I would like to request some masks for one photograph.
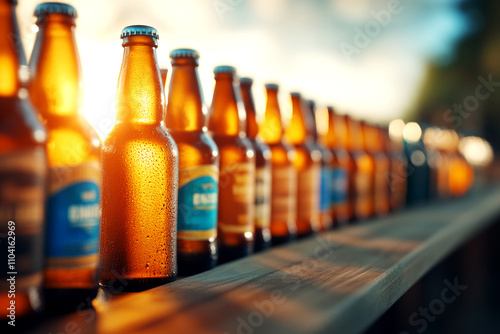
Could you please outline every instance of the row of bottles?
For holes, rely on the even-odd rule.
[[[36,23],[39,28],[28,68],[21,43],[15,16],[15,1],[0,0],[0,67],[2,74],[0,85],[0,206],[2,246],[8,257],[10,231],[16,231],[15,264],[2,274],[16,271],[15,315],[20,318],[42,308],[42,289],[47,308],[73,310],[84,301],[94,299],[98,281],[105,288],[117,291],[139,291],[172,281],[179,274],[190,275],[210,269],[216,265],[345,223],[386,214],[405,206],[407,167],[402,142],[390,140],[387,129],[335,113],[332,107],[326,108],[327,132],[318,133],[315,104],[295,92],[290,93],[292,112],[290,121],[284,125],[278,97],[279,85],[265,84],[267,100],[263,119],[259,123],[252,93],[252,78],[238,78],[234,66],[219,66],[214,69],[215,86],[210,111],[206,107],[198,73],[199,53],[191,49],[176,49],[170,53],[172,68],[166,104],[165,97],[166,71],[160,71],[157,60],[158,32],[150,26],[128,26],[121,33],[123,57],[116,95],[116,123],[101,147],[100,139],[81,114],[81,71],[74,33],[77,14],[72,6],[59,3],[42,3],[35,8]],[[4,316],[13,300],[3,287],[0,304]]]

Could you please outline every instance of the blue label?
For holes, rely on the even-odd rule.
[[[213,236],[211,233],[207,234],[182,233],[187,232],[206,231],[215,233],[217,226],[218,185],[215,177],[211,175],[198,176],[198,171],[195,175],[187,176],[188,180],[181,176],[180,184],[184,184],[179,188],[178,197],[178,230],[180,237],[186,236],[195,239],[204,239]],[[213,170],[209,171],[207,167],[213,169],[212,167],[201,166],[212,175]]]
[[[320,201],[320,209],[322,212],[330,210],[332,205],[331,186],[332,179],[333,173],[333,169],[324,167],[321,168]]]
[[[93,182],[79,182],[66,187],[58,191],[49,197],[47,211],[47,225],[45,247],[45,253],[47,257],[77,257],[94,254],[98,253],[100,213],[100,199],[99,188],[97,184]]]
[[[332,189],[331,188],[332,201],[334,205],[339,205],[337,204],[343,203],[347,201],[347,186],[348,188],[347,172],[343,169],[337,168],[332,170],[332,179],[331,183]]]

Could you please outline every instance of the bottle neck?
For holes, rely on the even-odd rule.
[[[27,78],[20,78],[20,72],[21,66],[26,66],[26,59],[23,47],[21,41],[15,9],[15,5],[8,1],[4,0],[0,0],[0,71],[1,75],[0,86],[0,97],[12,97],[17,96],[19,90],[23,84],[22,80],[27,82]]]
[[[259,135],[263,138],[266,143],[271,144],[279,143],[281,140],[284,132],[283,127],[280,108],[278,98],[278,90],[274,89],[266,88],[267,99],[265,112],[264,119],[260,126],[259,131]]]
[[[116,116],[117,122],[127,122],[141,124],[158,124],[162,122],[164,114],[164,95],[162,82],[156,54],[156,43],[153,37],[145,36],[130,36],[123,39],[123,44],[124,50],[122,63],[118,81],[116,100]]]
[[[209,123],[209,130],[215,134],[232,136],[245,135],[246,114],[240,97],[239,88],[235,85],[233,76],[228,73],[221,73],[216,76],[215,80],[216,80],[212,102]]]
[[[165,118],[165,125],[168,129],[178,131],[206,131],[207,113],[200,82],[195,59],[175,59],[172,64],[172,71],[168,96],[168,101]]]
[[[301,97],[297,95],[291,95],[292,105],[292,116],[291,121],[286,130],[286,136],[290,142],[295,145],[305,143],[309,136],[309,131],[308,127],[306,123],[306,113],[304,112],[304,108],[303,101]]]
[[[337,145],[335,126],[335,114],[333,108],[329,107],[327,107],[327,113],[328,121],[327,132],[325,136],[325,140],[326,144],[329,148],[333,148]]]
[[[313,104],[309,104],[307,107],[309,117],[307,117],[306,122],[308,119],[310,124],[305,124],[308,125],[309,131],[308,130],[309,133],[312,137],[315,143],[316,142],[318,141],[318,133],[316,123],[316,116],[315,107]]]
[[[30,67],[33,77],[30,86],[30,93],[33,103],[44,118],[59,117],[74,117],[79,113],[83,96],[82,88],[80,62],[74,33],[75,19],[69,16],[60,14],[53,14],[38,17],[37,22],[39,29],[30,61]]]
[[[246,133],[248,138],[255,139],[257,136],[259,128],[256,119],[256,115],[255,106],[251,90],[252,84],[240,84],[242,99],[245,107],[247,120],[246,125]]]

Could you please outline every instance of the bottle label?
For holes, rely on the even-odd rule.
[[[48,268],[64,268],[93,267],[97,265],[97,259],[99,236],[100,214],[100,198],[99,185],[100,181],[99,166],[98,162],[90,162],[77,166],[72,166],[53,168],[49,169],[50,194],[47,206],[47,219],[45,249],[47,264]]]
[[[255,208],[255,226],[262,228],[268,228],[270,224],[271,212],[270,200],[271,192],[271,171],[269,167],[265,167],[256,169],[256,185]]]
[[[271,208],[271,221],[287,222],[291,221],[295,223],[295,215],[296,209],[294,206],[296,195],[296,176],[295,171],[292,166],[273,166],[272,171],[272,185]]]
[[[327,167],[321,167],[320,188],[320,208],[321,212],[328,212],[332,207],[333,202],[332,191],[333,173],[334,169]]]
[[[332,170],[332,180],[331,184],[332,188],[332,201],[335,208],[341,206],[347,202],[348,180],[348,176],[346,171],[342,168],[336,168]]]
[[[219,171],[217,167],[213,165],[203,165],[179,170],[178,212],[178,238],[185,240],[208,240],[217,237],[217,216],[218,194],[218,185]]]
[[[297,185],[297,220],[308,220],[315,219],[319,214],[319,194],[320,166],[317,164],[313,164],[304,170],[298,172]]]
[[[41,286],[43,277],[42,271],[43,265],[43,229],[45,198],[46,164],[44,148],[38,148],[33,150],[4,155],[0,155],[0,248],[4,258],[0,278],[3,282],[11,275],[7,273],[16,273],[16,291],[25,292],[33,287]],[[0,293],[4,293],[7,299],[6,285],[0,289]]]
[[[219,185],[219,205],[220,209],[218,213],[218,227],[223,231],[233,233],[238,233],[253,232],[254,228],[255,208],[254,204],[255,198],[255,164],[253,162],[239,163],[223,166],[221,169]]]

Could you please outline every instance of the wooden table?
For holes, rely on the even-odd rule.
[[[221,266],[210,271],[143,292],[125,295],[109,300],[103,292],[93,303],[96,310],[83,310],[46,323],[34,331],[38,333],[66,334],[89,333],[270,333],[360,333],[379,317],[433,266],[500,216],[500,187],[495,187],[469,197],[449,202],[437,203],[407,210],[382,218],[344,227]],[[116,281],[115,287],[120,290],[120,282]]]

